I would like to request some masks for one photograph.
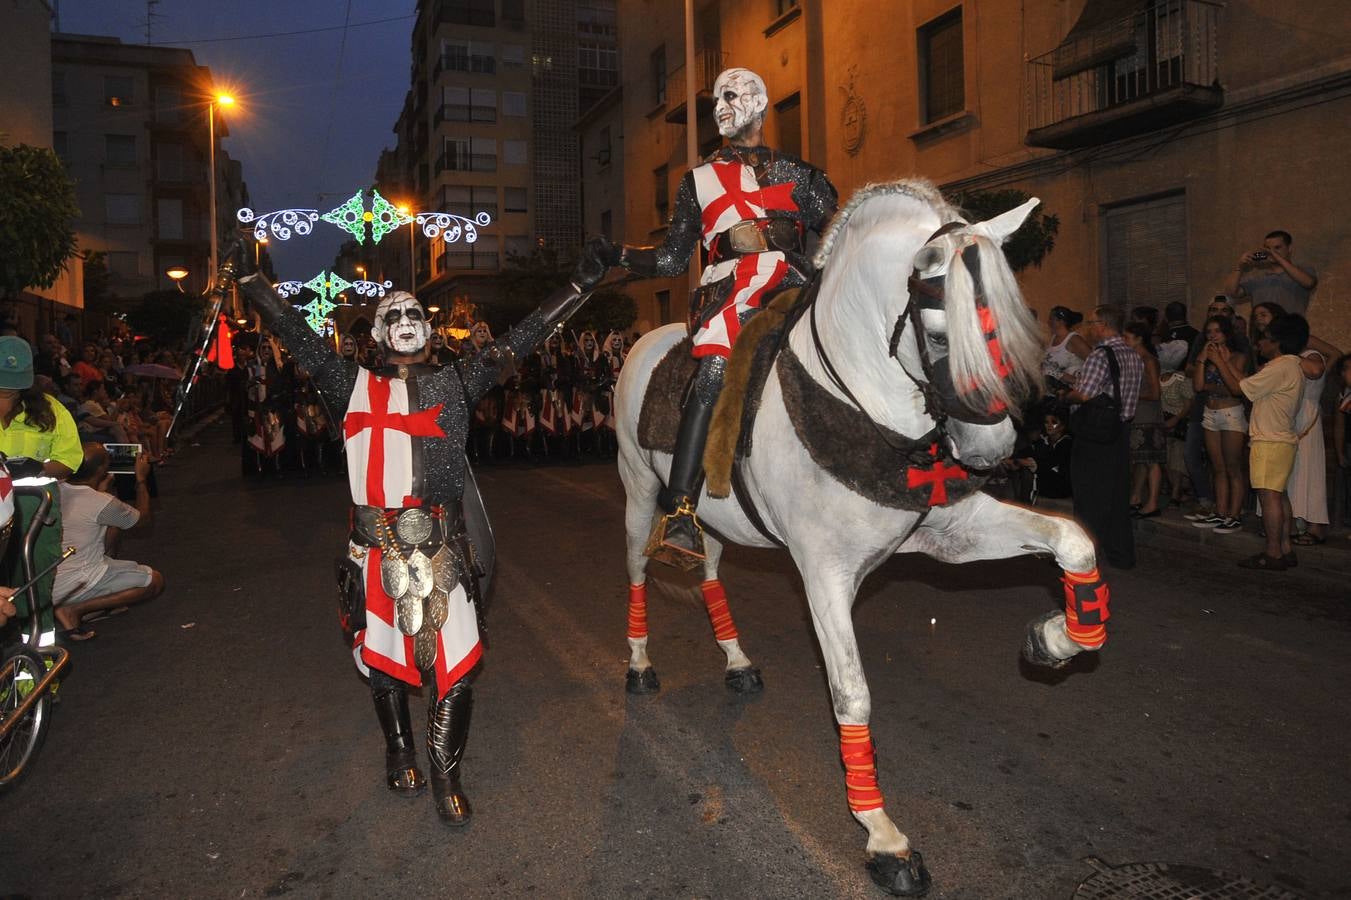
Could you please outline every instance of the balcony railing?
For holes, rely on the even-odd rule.
[[[706,48],[695,52],[696,98],[699,114],[710,112],[715,104],[712,94],[713,87],[717,77],[724,68],[722,52],[718,49]],[[672,123],[684,123],[686,119],[685,101],[686,85],[685,65],[682,57],[682,62],[667,75],[665,85],[666,96],[675,102],[675,106],[668,111],[665,117],[666,121]]]
[[[1065,149],[1093,145],[1165,127],[1214,109],[1222,102],[1216,47],[1219,5],[1211,0],[1158,0],[1139,13],[1069,37],[1059,48],[1031,60],[1028,65],[1028,145]]]

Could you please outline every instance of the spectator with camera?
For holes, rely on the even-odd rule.
[[[135,460],[136,504],[133,508],[110,494],[113,479],[108,452],[101,443],[90,442],[83,445],[83,461],[69,481],[61,486],[62,524],[62,545],[75,547],[77,552],[58,566],[53,593],[57,621],[67,639],[78,641],[93,639],[95,633],[81,625],[82,618],[91,612],[118,608],[153,599],[164,590],[163,575],[146,565],[109,557],[110,535],[150,521],[151,511],[147,480],[150,473],[150,458],[141,452]]]
[[[1277,303],[1288,313],[1306,316],[1312,294],[1318,283],[1317,270],[1311,265],[1294,263],[1291,254],[1292,237],[1288,231],[1276,230],[1267,234],[1261,247],[1241,255],[1235,268],[1226,280],[1225,292],[1231,297],[1251,300],[1252,304]]]

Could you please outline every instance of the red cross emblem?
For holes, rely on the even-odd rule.
[[[709,203],[702,212],[703,231],[706,236],[711,235],[720,217],[730,208],[734,208],[742,220],[761,218],[767,210],[798,211],[799,207],[791,197],[795,184],[789,183],[756,188],[754,194],[749,194],[741,188],[743,170],[749,167],[739,162],[714,162],[710,163],[724,193]],[[753,200],[762,205],[759,213],[751,204]],[[754,181],[753,169],[750,178]]]
[[[0,470],[0,501],[7,500],[12,492],[13,486],[12,480],[6,471]]]
[[[943,505],[949,502],[946,487],[946,481],[966,481],[969,476],[967,471],[959,466],[949,466],[938,457],[938,447],[936,443],[931,446],[929,451],[934,460],[934,464],[931,468],[922,470],[912,466],[906,470],[907,489],[913,489],[932,484],[932,490],[927,502],[930,507]]]
[[[393,413],[389,411],[390,385],[387,379],[372,375],[368,379],[368,393],[370,412],[348,412],[344,420],[344,434],[348,440],[366,428],[372,429],[367,470],[367,502],[383,506],[384,474],[384,432],[389,429],[417,437],[445,437],[445,433],[436,422],[444,404],[414,413]]]
[[[1074,602],[1079,623],[1083,625],[1098,625],[1106,623],[1110,618],[1110,590],[1106,583],[1100,581],[1095,584],[1078,584],[1072,586]]]

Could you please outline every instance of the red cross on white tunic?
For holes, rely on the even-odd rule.
[[[707,202],[702,211],[703,234],[707,240],[737,221],[764,217],[768,210],[795,212],[800,209],[792,197],[795,184],[787,183],[761,187],[756,180],[754,170],[743,163],[716,161],[709,164],[723,193]],[[728,209],[735,209],[738,218],[723,228],[718,227],[719,222]]]
[[[389,379],[370,374],[366,380],[370,411],[349,411],[344,420],[344,436],[349,440],[367,428],[371,430],[366,469],[366,500],[370,505],[390,506],[385,497],[385,431],[401,432],[411,437],[445,437],[445,433],[436,422],[444,404],[417,412],[403,413],[390,411],[391,388]],[[398,504],[402,506],[403,498],[398,498]]]

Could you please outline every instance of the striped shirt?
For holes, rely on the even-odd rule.
[[[1144,371],[1144,363],[1140,356],[1126,344],[1120,336],[1114,335],[1099,343],[1088,356],[1081,367],[1075,387],[1076,391],[1089,399],[1102,394],[1113,396],[1113,386],[1105,352],[1115,352],[1120,371],[1120,419],[1129,422],[1134,418],[1139,398]]]
[[[55,426],[51,431],[43,432],[30,422],[26,413],[17,416],[7,426],[0,420],[0,451],[8,457],[25,457],[43,461],[54,461],[64,464],[73,472],[83,463],[83,448],[75,421],[65,407],[49,394],[43,394],[43,399],[51,406],[55,419]]]

